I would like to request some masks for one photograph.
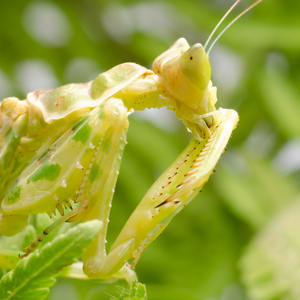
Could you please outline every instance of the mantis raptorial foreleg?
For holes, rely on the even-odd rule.
[[[131,267],[135,266],[142,252],[162,231],[176,214],[196,196],[208,179],[227,144],[229,138],[238,121],[238,114],[233,110],[225,110],[221,109],[215,112],[219,115],[221,122],[212,128],[210,137],[201,141],[194,139],[174,162],[158,179],[149,190],[128,220],[117,239],[113,245],[106,259],[106,263],[101,265],[95,252],[95,245],[91,246],[84,256],[84,271],[90,277],[105,277],[114,273],[122,267],[125,261],[131,260]]]
[[[11,236],[16,228],[13,223],[18,218],[23,221],[24,226],[28,221],[23,216],[30,213],[44,212],[51,214],[54,206],[63,216],[67,207],[76,206],[78,202],[82,208],[72,218],[68,218],[68,221],[97,218],[103,221],[106,226],[119,167],[125,143],[127,127],[128,127],[127,110],[119,100],[113,98],[93,110],[66,132],[31,163],[23,172],[23,177],[11,189],[6,202],[1,205],[6,212],[2,212],[0,225],[0,230]],[[48,205],[36,206],[37,198],[47,199]],[[20,207],[18,199],[22,199],[22,207]],[[106,227],[104,228],[103,239],[105,240]],[[104,207],[94,207],[100,204]],[[100,197],[103,201],[97,202]],[[14,218],[10,218],[13,213]]]
[[[179,156],[174,162],[158,179],[151,187],[130,217],[121,232],[111,249],[112,251],[124,243],[129,240],[134,239],[134,250],[131,257],[126,257],[126,261],[132,258],[131,267],[136,264],[144,248],[150,244],[162,231],[176,214],[196,196],[214,170],[215,166],[221,155],[224,151],[231,134],[237,123],[238,119],[237,113],[233,110],[219,110],[220,115],[222,122],[211,129],[211,136],[205,140],[201,141],[193,139],[189,145]]]

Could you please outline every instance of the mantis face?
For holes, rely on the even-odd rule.
[[[185,39],[181,38],[173,44],[171,48],[159,56],[153,63],[153,71],[162,78],[166,88],[166,93],[170,94],[171,97],[187,107],[202,114],[215,110],[212,108],[214,104],[209,102],[208,96],[210,85],[211,69],[209,59],[202,45],[198,43],[190,47]]]

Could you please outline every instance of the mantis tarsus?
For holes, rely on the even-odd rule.
[[[31,246],[25,249],[25,257],[54,228],[65,221],[72,222],[98,219],[103,222],[103,226],[97,237],[87,249],[83,257],[84,271],[89,277],[106,277],[112,275],[124,266],[125,262],[130,261],[130,266],[134,267],[142,252],[161,232],[175,215],[189,202],[194,198],[208,179],[226,146],[232,132],[238,121],[238,114],[233,110],[215,108],[216,99],[216,89],[210,80],[211,72],[208,55],[201,43],[191,46],[182,38],[175,42],[171,48],[156,58],[153,64],[153,71],[132,63],[121,64],[100,75],[93,81],[83,84],[71,84],[52,90],[39,90],[27,95],[27,99],[7,98],[0,103],[0,198],[2,199],[0,221],[0,234],[11,236],[21,231],[27,224],[28,215],[43,213],[52,215],[57,209],[62,217],[37,237],[37,241]],[[128,114],[135,110],[165,106],[173,111],[180,118],[195,137],[187,147],[168,169],[158,178],[129,218],[107,255],[105,247],[109,213],[122,155],[126,142],[126,134],[128,126]],[[224,17],[228,14],[239,1],[238,0]],[[260,1],[245,10],[240,16]]]

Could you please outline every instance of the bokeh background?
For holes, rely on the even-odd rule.
[[[149,299],[162,300],[193,299],[220,300],[300,299],[299,281],[300,275],[300,209],[299,201],[300,159],[300,1],[265,0],[229,29],[221,38],[211,52],[212,80],[218,88],[218,106],[236,109],[240,116],[240,121],[214,174],[199,196],[179,214],[157,240],[146,249],[136,269],[140,281],[147,285]],[[184,37],[192,44],[198,42],[204,43],[216,24],[234,1],[220,0],[199,0],[129,1],[87,0],[41,1],[16,0],[0,2],[0,99],[14,95],[24,100],[26,93],[37,89],[52,88],[72,82],[85,82],[93,79],[100,73],[120,63],[131,61],[150,68],[153,60],[179,37]],[[157,177],[187,145],[191,137],[182,124],[171,113],[164,110],[148,110],[131,116],[127,143],[111,215],[108,246],[110,245],[134,208]],[[94,281],[59,279],[48,299],[110,299],[109,294],[117,296],[119,283],[107,285]],[[253,1],[243,0],[236,9],[235,14],[249,6]]]

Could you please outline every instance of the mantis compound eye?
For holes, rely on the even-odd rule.
[[[202,45],[198,43],[191,47],[183,53],[180,59],[180,67],[183,78],[196,88],[200,88],[202,92],[206,89],[209,83],[211,75],[211,69],[208,57]]]

